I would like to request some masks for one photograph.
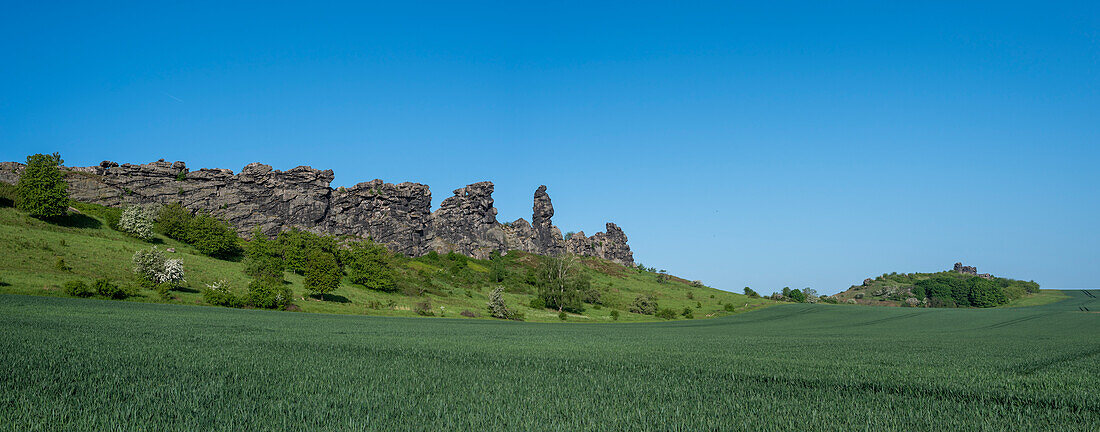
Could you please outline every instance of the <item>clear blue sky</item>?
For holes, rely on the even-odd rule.
[[[335,187],[378,178],[429,184],[436,204],[455,188],[480,180],[495,181],[499,220],[530,219],[532,192],[546,183],[562,230],[597,231],[610,219],[625,228],[638,261],[733,291],[747,285],[766,293],[788,286],[832,293],[883,271],[939,271],[960,260],[996,274],[1033,279],[1049,287],[1098,287],[1100,247],[1100,9],[1095,2],[847,2],[829,7],[810,3],[562,3],[522,6],[509,2],[464,5],[391,2],[375,5],[218,1],[167,6],[5,1],[0,28],[0,160],[23,160],[28,153],[60,151],[69,165],[93,165],[104,159],[138,163],[162,158],[186,161],[190,167],[239,168],[256,160],[284,170],[301,164],[336,171]]]

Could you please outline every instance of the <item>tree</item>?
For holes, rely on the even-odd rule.
[[[346,256],[346,267],[349,279],[352,283],[364,286],[369,289],[386,292],[392,292],[397,290],[394,274],[393,267],[389,260],[389,253],[385,248],[369,241],[352,244],[348,250],[344,252]]]
[[[159,209],[157,213],[155,229],[158,232],[172,239],[186,242],[188,239],[188,231],[192,217],[191,213],[178,202],[174,202]]]
[[[239,237],[226,223],[208,214],[200,213],[190,220],[188,231],[188,240],[201,254],[219,258],[229,258],[239,255],[241,251]]]
[[[582,277],[578,268],[576,256],[571,254],[567,254],[559,257],[544,257],[540,265],[538,282],[540,286],[539,296],[548,308],[556,309],[560,312],[565,311],[576,313],[584,312],[583,297],[584,295],[582,291],[587,289],[589,284],[588,279]]]
[[[285,263],[288,269],[299,274],[304,274],[308,264],[308,259],[315,250],[325,252],[336,255],[338,250],[335,238],[330,236],[323,236],[295,228],[279,233],[276,240]]]
[[[493,251],[489,256],[490,261],[489,278],[490,282],[496,283],[503,282],[507,275],[504,259],[498,251]]]
[[[805,298],[805,302],[815,303],[819,300],[819,296],[815,289],[807,287],[802,290],[802,293]]]
[[[758,298],[760,297],[758,293],[750,288],[751,287],[744,287],[744,294],[749,297],[752,298]]]
[[[281,283],[283,282],[284,263],[277,254],[278,246],[259,229],[255,228],[252,234],[252,239],[245,244],[245,273],[254,278],[269,279]]]
[[[27,157],[27,163],[17,185],[18,194],[17,207],[33,217],[44,218],[62,216],[66,214],[68,206],[68,186],[60,169],[63,160],[57,152],[51,155],[35,154]]]
[[[152,238],[154,234],[154,218],[157,211],[150,206],[133,205],[127,207],[121,214],[117,228],[121,231],[143,240],[148,240]]]
[[[332,292],[338,287],[342,273],[333,254],[321,251],[313,251],[310,256],[308,265],[305,274],[304,285],[306,289],[320,296],[321,300],[324,300],[324,294]]]
[[[499,286],[490,291],[489,300],[487,304],[490,316],[501,319],[515,319],[515,313],[507,308],[503,294],[504,288]]]
[[[793,289],[795,290],[790,290],[787,296],[792,301],[802,303],[806,301],[806,297],[804,293],[797,289]]]

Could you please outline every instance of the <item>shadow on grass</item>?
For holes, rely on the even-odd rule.
[[[179,288],[175,288],[172,290],[176,292],[189,293],[200,293],[200,291],[189,287],[177,287]]]
[[[331,294],[325,294],[322,299],[321,295],[315,294],[310,294],[308,298],[319,300],[340,303],[350,303],[350,301],[346,296]]]
[[[99,220],[89,216],[81,214],[68,214],[68,215],[49,218],[44,219],[44,221],[55,225],[72,228],[87,229],[97,229],[102,227],[102,223]]]

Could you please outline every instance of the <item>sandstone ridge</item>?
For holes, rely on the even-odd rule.
[[[494,188],[493,182],[479,182],[457,189],[433,213],[429,186],[417,183],[388,184],[378,179],[348,187],[332,188],[333,171],[301,166],[284,171],[274,170],[271,166],[257,163],[247,165],[238,173],[225,169],[189,170],[184,163],[160,161],[147,164],[120,164],[108,161],[92,167],[65,167],[70,196],[75,200],[111,206],[134,204],[179,202],[191,211],[206,211],[228,221],[243,235],[249,235],[256,228],[269,235],[295,227],[315,232],[371,238],[397,252],[417,256],[433,251],[443,253],[451,251],[479,258],[487,257],[493,251],[519,250],[538,254],[555,255],[565,252],[598,257],[626,265],[633,265],[633,257],[624,232],[614,223],[606,223],[606,231],[589,236],[577,232],[567,240],[551,221],[554,211],[544,185],[535,190],[531,224],[523,219],[504,224],[497,221],[492,195]],[[14,162],[1,162],[0,181],[16,184],[24,166]]]

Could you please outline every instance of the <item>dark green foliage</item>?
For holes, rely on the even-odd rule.
[[[575,256],[564,256],[562,257],[541,257],[539,268],[535,272],[534,282],[538,288],[538,297],[542,299],[547,308],[574,313],[581,313],[585,310],[584,303],[584,292],[591,288],[590,278],[583,274],[578,267]]]
[[[507,274],[505,259],[497,251],[493,251],[490,256],[489,277],[489,281],[495,283],[504,282]]]
[[[386,292],[392,292],[397,290],[393,266],[390,260],[391,254],[382,246],[369,241],[352,244],[349,249],[343,252],[345,257],[346,269],[350,281],[355,284],[361,285],[369,289]]]
[[[744,287],[744,295],[745,295],[751,298],[759,298],[760,296],[758,293],[749,287]]]
[[[282,283],[268,279],[253,279],[248,286],[248,303],[254,307],[266,309],[285,309],[290,303],[292,296],[291,290]]]
[[[539,296],[534,296],[529,303],[529,307],[533,309],[543,309],[547,308],[545,301]]]
[[[14,207],[16,202],[18,199],[18,190],[16,185],[0,182],[0,207]]]
[[[204,302],[211,305],[229,307],[242,307],[246,300],[234,294],[228,284],[224,282],[219,282],[209,286],[202,288],[202,294]]]
[[[276,239],[287,268],[296,273],[304,275],[308,267],[308,258],[316,251],[328,253],[336,256],[338,250],[335,238],[330,236],[323,236],[295,228],[280,233]]]
[[[231,229],[227,223],[205,213],[199,213],[192,218],[188,226],[188,242],[192,245],[201,253],[208,256],[225,259],[238,256],[241,252],[240,240],[235,231]]]
[[[664,319],[669,320],[675,319],[677,315],[673,309],[669,308],[660,308],[655,314],[656,317]]]
[[[63,286],[64,291],[69,295],[76,297],[89,297],[96,294],[96,290],[92,287],[91,287],[83,281],[79,280],[73,280],[65,283]]]
[[[620,312],[617,310],[611,310],[610,315],[611,318],[616,321],[618,320],[620,316]]]
[[[931,299],[930,306],[935,307],[992,307],[1006,303],[1009,299],[1005,296],[1002,286],[998,282],[977,277],[962,277],[943,275],[927,279],[920,280],[915,283],[914,293],[920,292]]]
[[[567,316],[566,312],[562,311],[561,310],[558,314],[558,318],[562,321],[566,321],[567,320]]]
[[[278,254],[278,245],[264,234],[257,227],[252,234],[252,239],[245,243],[244,249],[245,257],[245,273],[254,278],[276,281],[280,283],[284,281],[284,262]]]
[[[631,302],[630,311],[634,313],[646,315],[652,315],[657,312],[658,306],[657,300],[645,295],[639,295]]]
[[[681,313],[681,317],[682,316],[688,319],[692,319],[694,318],[693,311],[690,307],[685,307]]]
[[[304,281],[305,288],[311,292],[318,295],[323,300],[325,294],[333,292],[339,285],[342,273],[335,256],[331,253],[318,250],[313,250],[309,256]]]
[[[63,161],[57,152],[52,155],[36,154],[27,157],[27,163],[17,185],[18,197],[16,204],[19,209],[31,216],[39,218],[48,218],[66,215],[69,202],[68,195],[68,185],[60,168]]]
[[[57,258],[55,262],[55,269],[67,272],[72,270],[71,266],[68,265],[63,258]]]
[[[93,287],[97,294],[100,296],[111,299],[123,299],[133,295],[130,289],[114,284],[110,280],[101,278],[94,282]]]
[[[186,242],[190,241],[189,236],[189,232],[193,217],[189,210],[185,209],[179,202],[175,202],[168,205],[163,206],[158,210],[156,219],[155,230],[169,238]]]
[[[795,289],[794,290],[790,290],[787,296],[791,301],[795,302],[802,303],[806,301],[806,296],[801,290]]]
[[[734,312],[735,310],[735,306],[731,303],[727,303],[723,305],[723,310],[727,312]]]

